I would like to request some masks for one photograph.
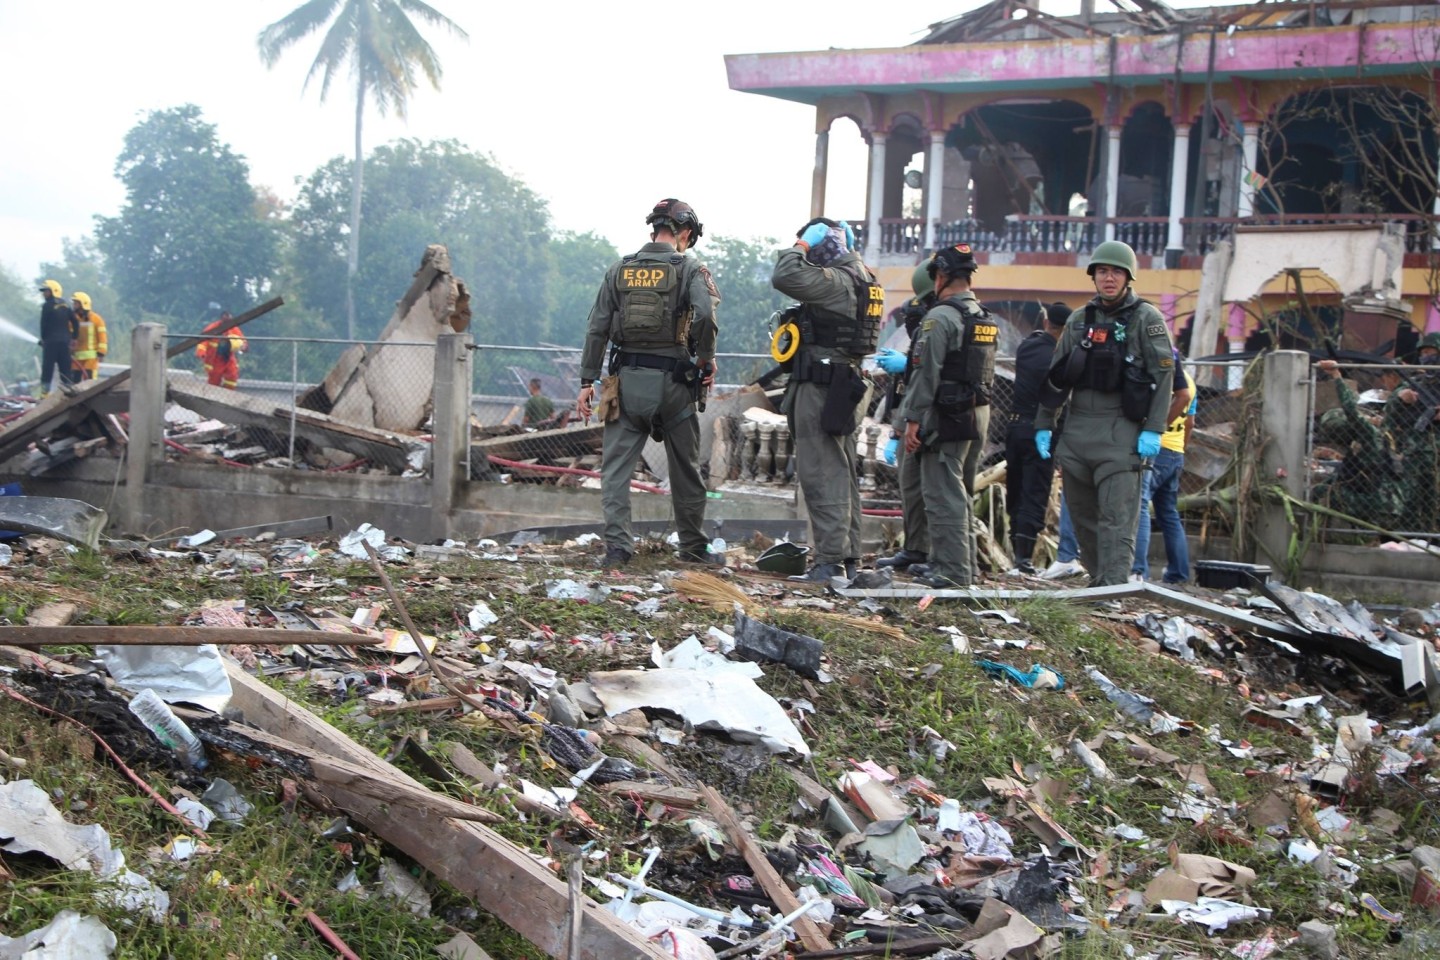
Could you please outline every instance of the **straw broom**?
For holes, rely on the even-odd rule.
[[[693,600],[725,612],[733,611],[737,605],[749,616],[761,617],[768,609],[756,602],[735,585],[713,575],[702,572],[686,572],[675,576],[674,585],[677,590]],[[899,628],[867,619],[825,611],[806,610],[807,614],[856,630],[879,635],[898,641],[913,642]]]

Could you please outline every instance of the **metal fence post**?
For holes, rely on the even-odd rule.
[[[289,438],[288,449],[288,457],[291,469],[294,469],[298,391],[298,341],[292,341],[292,371]]]

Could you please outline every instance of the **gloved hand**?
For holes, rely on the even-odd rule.
[[[885,348],[875,354],[875,362],[884,372],[890,375],[895,375],[904,371],[907,363],[907,357],[889,348]]]
[[[1161,448],[1160,442],[1161,438],[1159,433],[1147,430],[1140,433],[1137,444],[1137,452],[1141,458],[1151,458],[1157,456]]]
[[[798,239],[812,249],[822,243],[828,235],[830,228],[823,223],[816,223],[810,224],[804,231]]]
[[[1051,452],[1052,430],[1038,430],[1035,435],[1035,441],[1036,447],[1041,459],[1046,460],[1051,459]]]
[[[896,464],[899,444],[899,437],[892,436],[883,449],[882,458],[886,463],[893,466]]]
[[[847,250],[854,250],[856,239],[854,231],[847,221],[842,220],[838,222],[845,235]]]

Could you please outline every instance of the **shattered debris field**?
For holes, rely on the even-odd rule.
[[[626,569],[601,572],[595,543],[399,544],[363,542],[251,540],[158,550],[134,543],[94,553],[35,536],[17,542],[0,575],[0,957],[43,943],[61,957],[193,958],[886,957],[1432,957],[1440,955],[1440,832],[1432,717],[1423,684],[1407,696],[1383,669],[1135,594],[1109,600],[843,596],[752,570],[763,543],[732,544],[724,574],[679,566],[662,544],[645,545]],[[140,690],[176,684],[199,692],[173,698],[204,752],[164,745],[126,704]],[[1192,597],[1282,622],[1274,603],[1246,593],[1190,589]],[[1437,611],[1376,611],[1378,629],[1391,618],[1433,651]],[[215,629],[216,649],[196,648],[183,626]],[[1058,585],[1014,577],[990,585],[1054,591]]]

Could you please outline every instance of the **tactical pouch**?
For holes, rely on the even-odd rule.
[[[938,439],[943,442],[979,440],[978,425],[975,412],[979,397],[972,385],[966,383],[942,382],[936,396],[934,407],[937,413],[936,430]]]
[[[831,373],[821,417],[821,428],[829,436],[846,436],[854,432],[856,426],[855,409],[865,393],[865,383],[856,370],[847,364],[836,363],[829,365]]]
[[[600,400],[596,410],[596,416],[600,422],[610,422],[618,419],[620,415],[620,379],[618,375],[611,375],[600,379]]]
[[[226,362],[232,357],[232,345],[229,337],[222,337],[216,341],[216,356],[220,362]]]
[[[1127,364],[1124,370],[1120,388],[1122,413],[1128,420],[1143,424],[1148,418],[1152,402],[1157,385],[1144,369],[1134,364]]]

